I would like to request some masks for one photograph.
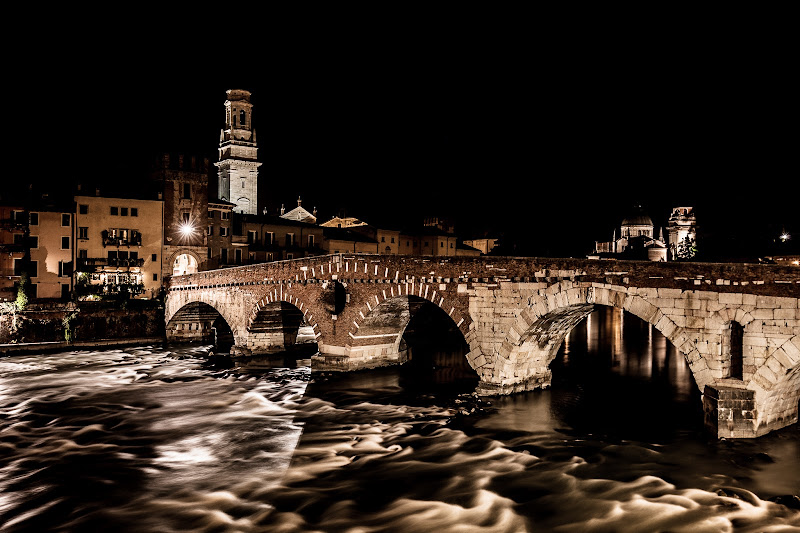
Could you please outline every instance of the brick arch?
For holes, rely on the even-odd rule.
[[[246,321],[246,329],[249,331],[260,310],[270,303],[283,302],[289,303],[300,310],[306,323],[314,329],[316,339],[319,340],[320,336],[319,327],[315,315],[319,318],[324,315],[313,306],[307,304],[307,299],[297,296],[296,291],[292,291],[291,285],[285,286],[282,284],[277,287],[270,290],[259,299],[251,309]]]
[[[384,321],[376,327],[368,323],[383,312],[394,303],[406,299],[411,302],[411,298],[431,304],[440,309],[443,314],[448,317],[454,326],[461,332],[464,337],[465,342],[469,345],[468,337],[464,333],[464,329],[458,326],[452,315],[447,313],[443,308],[430,298],[421,297],[415,294],[395,294],[386,298],[374,306],[367,306],[371,310],[366,314],[364,314],[359,327],[352,327],[349,337],[355,341],[359,341],[357,333],[367,333],[366,337],[375,336],[394,337],[391,343],[395,353],[399,353],[400,348],[405,330],[413,317],[412,313],[405,319],[389,326]],[[398,314],[394,316],[399,318]]]
[[[466,338],[470,329],[471,319],[468,314],[462,314],[458,309],[462,308],[450,295],[446,295],[433,288],[433,283],[422,283],[414,281],[400,281],[398,277],[398,282],[380,285],[366,297],[360,308],[355,310],[357,315],[349,329],[349,334],[351,338],[356,335],[361,326],[368,316],[373,313],[375,309],[388,300],[399,297],[408,296],[418,297],[428,301],[440,308],[453,320],[457,327]]]

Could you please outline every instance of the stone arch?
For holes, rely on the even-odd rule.
[[[219,338],[218,334],[233,337],[224,343],[235,344],[237,338],[236,325],[231,323],[231,318],[226,316],[218,307],[208,302],[193,299],[184,302],[170,313],[166,321],[165,327],[167,339],[171,341],[206,341],[213,342],[223,340]],[[220,327],[218,320],[222,321],[229,331],[222,327],[223,331],[219,331]],[[217,334],[213,333],[216,328]]]
[[[485,367],[475,367],[483,381],[498,384],[503,393],[549,386],[551,376],[549,367],[566,335],[592,311],[596,304],[622,309],[650,324],[670,341],[684,356],[692,372],[696,384],[702,392],[704,385],[711,381],[706,360],[689,334],[644,297],[616,288],[576,286],[571,282],[564,281],[553,285],[529,297],[525,308],[520,312],[505,338],[492,365],[488,365],[490,358],[483,355],[470,357],[470,362],[485,363]]]
[[[169,275],[173,275],[173,266],[175,262],[179,257],[183,255],[187,255],[191,257],[194,261],[198,268],[202,261],[198,254],[193,250],[186,248],[180,248],[171,253],[167,261]]]
[[[757,423],[759,434],[797,422],[798,418],[798,401],[800,401],[800,335],[796,335],[777,346],[773,347],[767,355],[766,360],[756,371],[751,379],[746,383],[746,387],[755,391],[756,405],[758,406]]]

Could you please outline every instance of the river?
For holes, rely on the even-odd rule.
[[[612,310],[598,310],[570,334],[554,363],[551,389],[486,400],[471,394],[471,382],[420,379],[405,369],[392,368],[341,375],[313,375],[305,365],[246,371],[207,364],[208,346],[140,346],[121,349],[4,357],[0,361],[0,531],[7,532],[432,532],[727,532],[800,531],[800,453],[800,428],[797,424],[755,440],[717,441],[703,433],[700,396],[685,362],[663,336],[638,319]]]

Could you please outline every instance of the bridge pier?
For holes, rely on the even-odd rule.
[[[796,395],[791,399],[780,409],[766,416],[764,411],[770,410],[770,405],[763,402],[759,405],[759,399],[755,390],[746,388],[721,385],[706,385],[703,392],[704,425],[709,432],[719,438],[754,438],[798,422],[798,407]]]
[[[319,344],[319,353],[311,357],[312,371],[318,371],[343,372],[377,368],[404,364],[408,359],[407,351],[399,349],[397,343],[360,346],[341,347],[323,344]]]

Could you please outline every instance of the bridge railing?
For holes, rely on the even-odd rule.
[[[690,263],[561,258],[505,257],[435,257],[340,253],[240,266],[206,271],[183,276],[174,276],[169,280],[168,289],[196,286],[224,285],[273,281],[302,281],[313,278],[330,278],[333,273],[344,279],[390,280],[398,276],[403,279],[433,278],[474,282],[499,281],[551,283],[566,280],[639,287],[678,288],[685,290],[702,290],[783,296],[800,297],[800,268],[783,265],[724,263]],[[363,264],[381,266],[364,270]],[[357,271],[353,267],[356,262],[360,265]]]

